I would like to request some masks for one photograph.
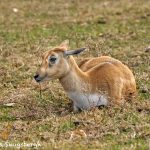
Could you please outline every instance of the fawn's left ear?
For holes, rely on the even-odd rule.
[[[65,51],[64,54],[66,56],[71,55],[75,55],[80,53],[86,49],[87,48],[79,48],[81,49],[71,50]]]
[[[60,47],[62,47],[67,50],[69,47],[69,40],[66,40],[62,42],[59,46]]]

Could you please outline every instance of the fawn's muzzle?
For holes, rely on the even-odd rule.
[[[34,77],[34,79],[37,81],[35,82],[40,82],[42,79],[41,78],[37,73]]]

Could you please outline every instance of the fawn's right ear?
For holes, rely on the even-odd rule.
[[[85,48],[80,48],[78,49],[65,51],[64,54],[66,56],[72,55],[76,55],[80,53],[85,50],[87,49]]]
[[[69,40],[66,40],[62,42],[59,46],[60,47],[64,48],[65,50],[69,49]]]

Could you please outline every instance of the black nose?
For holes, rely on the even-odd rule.
[[[39,82],[43,79],[39,76],[41,75],[36,74],[34,77],[34,79],[37,81],[35,82]]]
[[[35,81],[39,76],[38,74],[34,76]]]

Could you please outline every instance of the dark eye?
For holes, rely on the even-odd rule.
[[[55,57],[50,57],[49,59],[50,63],[54,64],[57,58]]]

